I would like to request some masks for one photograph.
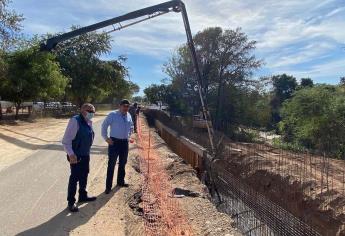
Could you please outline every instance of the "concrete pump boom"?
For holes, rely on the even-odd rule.
[[[180,0],[173,0],[159,4],[128,13],[127,14],[110,19],[94,24],[84,27],[47,39],[46,42],[41,44],[41,51],[49,51],[55,48],[57,44],[61,42],[83,34],[116,24],[120,24],[120,27],[114,29],[109,32],[115,31],[152,18],[171,12],[181,12],[183,20],[186,33],[188,46],[190,50],[191,55],[194,67],[198,85],[198,90],[201,104],[204,116],[206,119],[206,124],[208,132],[211,148],[213,153],[215,153],[213,138],[213,129],[212,124],[207,106],[204,101],[204,97],[202,91],[202,78],[198,62],[193,40],[189,23],[187,12],[184,3]],[[119,23],[138,18],[142,17],[147,15],[147,19],[142,19],[130,24],[123,26]]]

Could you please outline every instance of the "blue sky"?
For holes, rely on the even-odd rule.
[[[303,77],[311,77],[315,82],[336,84],[341,76],[345,76],[345,0],[287,0],[283,1],[271,0],[212,0],[185,0],[192,30],[195,33],[207,27],[217,26],[234,29],[240,27],[246,32],[251,40],[257,40],[256,56],[266,61],[264,67],[255,73],[253,77],[283,73],[291,74],[299,79]],[[138,84],[142,89],[153,83],[160,83],[162,79],[167,77],[161,70],[162,64],[166,62],[173,50],[186,40],[180,14],[170,13],[112,34],[113,46],[112,52],[104,57],[109,59],[124,55],[128,57],[127,65],[130,69],[131,80]],[[20,13],[24,13],[24,33],[28,35],[60,32],[68,30],[71,25],[87,25],[145,7],[160,3],[162,1],[146,0],[73,0],[69,1],[63,0],[13,0],[11,7]]]

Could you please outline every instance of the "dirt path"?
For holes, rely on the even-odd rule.
[[[42,118],[32,121],[18,121],[14,123],[6,123],[0,124],[0,171],[16,163],[21,161],[38,150],[41,150],[45,148],[49,145],[53,145],[57,147],[61,144],[61,140],[69,119],[70,118],[63,118],[59,119],[51,118]],[[97,115],[93,121],[96,122],[104,118],[108,111],[97,112]]]

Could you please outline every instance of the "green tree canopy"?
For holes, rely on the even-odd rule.
[[[0,51],[3,51],[11,47],[14,43],[18,36],[18,33],[21,31],[22,27],[20,23],[22,22],[24,18],[21,14],[18,14],[14,11],[9,9],[8,6],[11,2],[10,0],[0,0]]]
[[[291,98],[297,87],[297,81],[295,77],[294,77],[290,75],[282,74],[280,75],[276,75],[271,77],[273,88],[273,93],[271,101],[272,113],[272,121],[275,125],[276,124],[281,120],[280,113],[280,109],[282,105],[283,102],[288,99]]]
[[[144,93],[146,97],[150,103],[155,103],[159,101],[161,101],[166,102],[167,86],[163,84],[159,85],[153,84],[148,87],[144,89]]]
[[[343,86],[345,85],[345,76],[343,77],[341,77],[340,80],[339,84]]]
[[[1,84],[4,85],[4,77],[6,73],[7,67],[5,60],[6,51],[10,50],[14,46],[17,39],[22,28],[21,23],[24,19],[23,16],[8,8],[8,7],[11,2],[10,0],[0,0],[0,92],[1,90]]]
[[[301,78],[300,86],[303,88],[308,87],[313,87],[314,85],[314,83],[312,79],[310,78]]]
[[[212,27],[197,33],[194,37],[194,41],[202,75],[202,90],[211,111],[216,128],[221,128],[222,124],[229,122],[234,118],[235,113],[225,112],[232,109],[236,101],[229,100],[238,98],[227,95],[230,91],[247,83],[253,71],[259,67],[263,63],[259,60],[257,60],[253,54],[256,42],[249,40],[246,34],[239,29],[233,30],[228,29],[224,30],[219,27]],[[200,112],[200,105],[196,79],[188,45],[181,45],[165,65],[163,69],[171,79],[172,88],[179,93],[178,99],[183,106],[189,109],[194,113]]]
[[[53,54],[46,52],[40,52],[36,46],[13,52],[8,54],[6,58],[9,73],[7,73],[2,88],[2,92],[4,99],[15,102],[17,109],[16,119],[18,116],[18,109],[23,101],[31,101],[35,99],[46,99],[57,98],[63,95],[67,82],[67,78],[63,76],[60,70],[59,64],[57,63]]]
[[[345,94],[338,86],[324,85],[319,85],[312,88],[308,88],[297,91],[293,97],[285,102],[282,109],[282,120],[279,125],[285,141],[299,144],[309,148],[313,148],[337,154],[344,153],[345,149]]]
[[[55,52],[58,60],[62,68],[63,74],[71,79],[66,92],[67,98],[75,102],[80,105],[87,101],[91,102],[112,101],[120,96],[130,96],[139,90],[138,86],[131,82],[125,80],[128,76],[128,70],[124,65],[126,58],[124,57],[120,57],[116,60],[108,61],[103,61],[99,57],[110,52],[111,46],[110,36],[105,33],[90,32],[60,43],[57,47]],[[77,28],[72,26],[72,30]]]
[[[147,99],[150,103],[156,103],[160,101],[169,105],[169,110],[171,114],[180,114],[178,115],[192,114],[191,109],[185,101],[184,103],[184,99],[180,99],[183,95],[178,89],[173,86],[175,85],[167,85],[163,84],[159,85],[154,84],[144,89],[144,92]]]

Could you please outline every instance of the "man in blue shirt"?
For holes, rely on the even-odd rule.
[[[111,192],[112,185],[115,166],[117,158],[119,156],[119,163],[117,179],[117,185],[120,187],[128,187],[128,184],[125,183],[125,166],[127,162],[128,152],[128,143],[130,136],[133,131],[133,124],[131,116],[128,112],[130,104],[128,100],[125,99],[120,102],[120,108],[108,114],[108,115],[103,122],[102,126],[102,130],[101,134],[104,139],[108,144],[108,163],[106,183],[106,188],[105,193],[107,194]],[[110,136],[108,136],[108,129],[110,126]]]

